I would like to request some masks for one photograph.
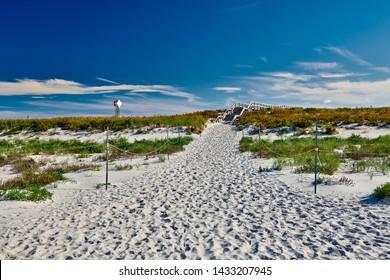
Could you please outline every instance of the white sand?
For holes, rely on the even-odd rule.
[[[320,192],[316,195],[302,188],[290,177],[291,182],[287,184],[281,181],[285,175],[281,172],[263,173],[256,172],[261,160],[255,159],[248,153],[241,154],[238,149],[240,134],[236,134],[229,125],[211,124],[204,133],[187,147],[186,151],[173,156],[165,163],[155,164],[136,170],[110,173],[110,182],[119,186],[106,191],[92,187],[98,182],[104,182],[104,172],[86,172],[68,175],[77,182],[67,182],[54,189],[54,202],[36,203],[0,201],[0,235],[0,259],[213,259],[390,259],[390,224],[389,205],[361,201],[364,193],[357,195],[345,195],[341,193],[324,194]]]

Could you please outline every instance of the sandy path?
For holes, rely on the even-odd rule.
[[[1,221],[0,259],[7,259],[297,259],[390,259],[390,224],[389,205],[362,204],[354,197],[312,195],[281,183],[273,173],[257,174],[258,161],[238,151],[238,138],[228,125],[216,124],[209,126],[199,139],[190,144],[186,151],[144,172],[127,173],[126,185],[107,191],[103,190],[87,189],[75,192],[73,200],[28,206],[28,212],[4,211],[0,214]]]

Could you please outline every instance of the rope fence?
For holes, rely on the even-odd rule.
[[[326,145],[326,143],[318,143],[318,134],[320,129],[327,126],[318,127],[318,117],[316,120],[315,139],[312,147],[305,142],[294,147],[293,141],[290,145],[283,146],[279,148],[266,143],[260,136],[261,131],[259,126],[258,140],[252,143],[258,146],[260,158],[263,158],[263,149],[267,151],[271,157],[282,158],[281,164],[286,164],[289,166],[296,166],[300,170],[309,170],[308,167],[312,165],[314,173],[314,193],[316,193],[317,185],[317,173],[332,175],[339,168],[341,163],[345,163],[347,168],[354,172],[359,169],[360,164],[365,166],[364,170],[371,174],[369,178],[372,178],[372,172],[382,172],[384,175],[390,173],[390,153],[387,153],[387,143],[366,141],[358,143],[349,142],[345,141],[345,145],[338,146],[334,144],[324,148],[319,147],[322,145]],[[314,155],[314,163],[307,157],[310,153]],[[283,158],[292,160],[284,161]],[[345,161],[346,159],[351,161]]]
[[[128,151],[120,148],[114,145],[109,143],[109,130],[107,127],[106,148],[106,189],[107,191],[108,183],[108,172],[109,152],[110,148],[132,156],[136,156],[140,157],[144,156],[148,157],[148,156],[157,154],[157,153],[170,144],[174,145],[180,142],[182,138],[180,132],[179,133],[179,137],[176,137],[176,142],[169,138],[168,130],[167,132],[167,136],[166,140],[161,146],[154,150],[144,153],[137,153]],[[168,161],[170,154],[170,150],[168,150],[167,153]]]

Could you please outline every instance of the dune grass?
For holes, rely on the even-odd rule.
[[[383,136],[373,139],[364,138],[357,135],[353,135],[348,138],[329,137],[318,139],[319,151],[319,172],[324,174],[331,175],[335,173],[339,168],[340,164],[349,160],[353,160],[352,169],[357,172],[363,169],[366,171],[370,168],[383,173],[387,174],[390,169],[390,161],[387,156],[390,155],[390,135]],[[279,166],[294,166],[297,173],[304,173],[313,172],[314,166],[314,156],[315,141],[313,137],[305,137],[301,138],[297,137],[272,141],[264,140],[259,141],[249,137],[243,137],[240,142],[240,148],[242,152],[249,151],[258,154],[261,149],[262,155],[268,158],[276,158]]]
[[[313,126],[317,116],[320,125],[328,125],[328,133],[332,133],[332,127],[335,127],[341,124],[349,124],[356,123],[359,125],[382,126],[390,125],[390,107],[383,107],[381,108],[338,108],[334,109],[326,108],[295,108],[283,109],[277,108],[262,110],[257,110],[251,112],[247,111],[240,117],[238,125],[243,126],[251,125],[260,126],[262,129],[280,127],[287,126],[285,127],[307,128]]]
[[[99,130],[104,131],[107,127],[111,130],[118,131],[126,129],[135,129],[145,127],[187,127],[193,132],[197,132],[202,131],[208,119],[217,117],[221,111],[213,110],[208,110],[204,111],[179,115],[165,116],[131,117],[121,116],[123,117],[70,117],[58,118],[36,119],[24,119],[0,120],[0,131],[4,131],[8,134],[14,134],[24,130],[39,132],[40,131],[46,131],[50,129],[59,129],[76,131],[85,130]]]
[[[10,180],[4,181],[0,183],[0,198],[8,200],[27,200],[36,202],[52,198],[52,193],[43,187],[54,182],[66,179],[62,174],[44,171],[45,172],[34,172],[30,170],[25,170],[22,174],[15,178]]]
[[[194,139],[191,137],[186,136],[184,137],[169,138],[169,142],[165,139],[147,140],[136,140],[135,142],[129,143],[127,139],[123,137],[110,140],[110,144],[120,149],[128,152],[134,154],[149,154],[153,155],[162,154],[173,153],[181,151],[185,148],[183,147],[187,145]],[[112,152],[116,154],[126,154],[118,149],[111,148]]]
[[[49,199],[53,195],[43,187],[57,181],[65,180],[63,174],[71,172],[90,170],[100,170],[101,166],[94,164],[66,164],[56,165],[45,168],[45,162],[37,162],[32,158],[25,157],[31,154],[73,154],[77,153],[82,155],[99,154],[104,157],[105,144],[91,141],[82,142],[78,140],[40,140],[36,139],[24,140],[17,139],[17,140],[0,141],[0,147],[2,152],[0,155],[0,166],[11,165],[14,172],[21,174],[15,178],[10,180],[0,182],[0,197],[3,199],[9,199],[39,201]],[[110,140],[110,158],[121,157],[125,157],[137,155],[152,155],[173,153],[183,150],[185,145],[189,144],[194,138],[186,136],[176,138],[152,140],[141,140],[131,143],[125,138],[114,138]],[[132,170],[132,165],[126,165],[124,166],[116,166],[117,170]],[[114,146],[120,148],[115,150]]]
[[[375,188],[373,194],[373,196],[379,200],[386,199],[386,198],[390,198],[390,182],[388,182],[384,184]]]
[[[23,188],[16,189],[0,190],[0,197],[5,200],[13,200],[30,201],[37,202],[46,200],[52,198],[52,193],[46,189],[44,188],[32,185],[28,185]]]
[[[105,152],[105,144],[92,141],[66,140],[53,139],[49,140],[40,140],[36,139],[22,140],[18,139],[16,140],[7,140],[0,141],[0,149],[2,153],[0,157],[4,162],[19,158],[23,155],[30,154],[46,154],[50,155],[55,154],[76,154],[85,155],[103,153]],[[167,144],[165,139],[147,140],[137,140],[133,143],[129,143],[125,137],[110,139],[109,143],[123,150],[125,150],[131,153],[140,154],[150,153],[156,150],[155,154],[160,153],[172,153],[183,150],[184,146],[188,144],[192,141],[191,137],[186,136],[182,137],[171,138]],[[120,153],[116,150],[112,151],[116,153]]]

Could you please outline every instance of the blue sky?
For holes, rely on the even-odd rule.
[[[174,0],[112,1],[34,1],[2,0],[0,14],[0,118],[47,117],[77,115],[110,115],[114,113],[113,100],[120,99],[123,103],[121,110],[122,115],[146,115],[182,113],[208,109],[226,108],[236,101],[248,102],[252,100],[272,104],[283,104],[307,107],[347,107],[390,106],[390,1],[355,1],[344,0],[312,1],[246,1],[212,1],[178,1]]]

